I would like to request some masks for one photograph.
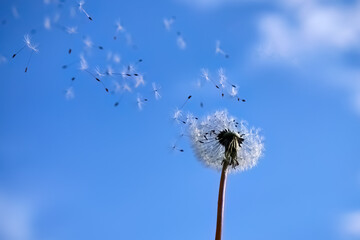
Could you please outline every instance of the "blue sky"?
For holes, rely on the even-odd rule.
[[[266,152],[254,169],[229,176],[225,208],[224,239],[345,239],[360,239],[360,136],[360,75],[359,20],[360,1],[284,1],[199,0],[155,1],[87,1],[84,6],[93,21],[80,12],[76,1],[7,1],[0,2],[0,70],[2,83],[0,93],[0,240],[112,239],[212,239],[215,234],[217,194],[220,174],[203,166],[195,157],[186,136],[179,137],[183,128],[171,119],[175,109],[183,104],[188,95],[193,95],[183,109],[200,117],[225,107],[231,115],[263,130]],[[110,94],[89,74],[80,70],[80,55],[85,58],[92,73],[98,68],[104,73],[109,66],[117,73],[132,63],[143,76],[145,84],[135,88],[136,81],[132,78],[125,80],[118,76],[100,76],[101,81],[109,88]],[[223,97],[213,85],[201,79],[201,68],[208,69],[211,77],[216,79],[218,69],[223,68],[229,81],[238,86],[240,96],[246,99],[246,103],[238,102],[227,94]],[[24,45],[24,34],[29,34],[40,51],[32,56],[27,73],[23,73],[31,51],[26,47],[12,60],[12,55]],[[164,28],[163,20],[176,16],[169,32]],[[161,99],[155,99],[152,87],[153,82],[160,86]],[[230,58],[215,53],[216,40]],[[148,99],[140,112],[137,105],[137,96]],[[178,31],[187,45],[182,49],[177,45]],[[118,32],[114,41],[117,20],[126,30]],[[78,33],[68,34],[63,27],[76,27]],[[175,141],[183,153],[170,150]],[[91,39],[93,47],[84,46],[84,39]],[[125,81],[132,88],[131,93],[123,89]],[[43,26],[46,18],[50,20],[50,29]],[[120,63],[114,61],[114,56],[120,56]],[[61,66],[72,63],[66,70]]]

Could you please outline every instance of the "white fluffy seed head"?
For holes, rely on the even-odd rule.
[[[208,116],[204,120],[199,121],[194,118],[188,117],[189,130],[192,146],[198,159],[207,166],[218,170],[222,169],[223,162],[225,158],[225,148],[218,140],[218,134],[222,131],[227,130],[236,134],[239,134],[244,140],[239,148],[237,152],[237,160],[239,165],[229,168],[230,172],[247,170],[255,166],[262,155],[264,149],[263,138],[259,133],[259,129],[252,128],[248,128],[247,123],[244,121],[237,122],[235,118],[229,116],[226,110],[218,111],[213,114]]]

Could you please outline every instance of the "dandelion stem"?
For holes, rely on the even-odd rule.
[[[227,173],[228,163],[227,161],[223,161],[223,164],[221,176],[219,189],[218,202],[217,216],[216,231],[215,240],[221,240],[222,234],[223,217],[224,213],[225,194],[226,186]]]

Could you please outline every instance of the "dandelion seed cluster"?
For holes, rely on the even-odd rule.
[[[251,168],[257,164],[258,160],[262,155],[264,149],[263,138],[259,133],[259,129],[252,128],[248,128],[247,123],[244,121],[237,122],[235,118],[228,116],[228,111],[224,110],[222,111],[218,111],[213,114],[208,116],[204,120],[199,121],[192,117],[189,117],[189,129],[192,146],[198,159],[206,165],[221,171],[224,161],[229,161],[228,164],[232,166],[228,171],[243,171]],[[224,134],[229,134],[236,138],[236,142],[238,145],[236,148],[236,156],[233,156],[235,161],[231,161],[227,158],[224,143],[222,142]]]

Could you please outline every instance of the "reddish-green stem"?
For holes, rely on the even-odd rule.
[[[221,175],[219,190],[218,201],[217,217],[216,232],[215,240],[221,240],[222,234],[223,217],[224,213],[225,193],[226,188],[227,170],[228,165],[227,161],[224,161]]]

